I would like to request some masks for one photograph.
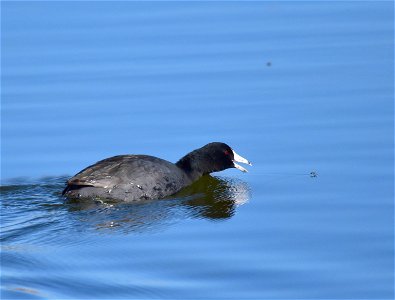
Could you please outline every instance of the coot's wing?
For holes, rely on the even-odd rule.
[[[136,193],[146,195],[151,198],[159,197],[169,195],[176,192],[186,184],[185,174],[175,165],[167,161],[152,156],[142,155],[122,155],[113,157],[100,161],[93,165],[86,168],[67,181],[67,186],[64,193],[71,189],[82,187],[95,187],[107,189],[117,188],[130,193]],[[115,193],[116,189],[112,191]]]
[[[102,160],[84,169],[71,178],[67,182],[68,185],[75,185],[99,187],[103,187],[105,188],[110,185],[115,185],[129,180],[136,179],[132,177],[144,176],[143,172],[152,171],[153,164],[157,163],[157,161],[164,162],[161,159],[146,155],[119,155]]]
[[[67,181],[67,185],[72,186],[83,186],[102,187],[104,188],[111,184],[115,184],[119,182],[119,176],[114,176],[114,174],[118,174],[122,165],[131,161],[135,160],[140,156],[136,155],[119,155],[102,160],[84,169],[71,178]]]

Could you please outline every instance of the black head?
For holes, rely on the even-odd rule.
[[[239,162],[246,163],[251,165],[251,163],[237,154],[231,147],[224,143],[217,142],[213,142],[206,145],[198,149],[191,152],[178,161],[177,164],[180,167],[185,171],[191,173],[196,173],[199,177],[204,174],[221,171],[230,168],[237,168],[244,172],[248,171],[234,162]]]
[[[199,152],[204,159],[201,162],[202,165],[206,164],[207,165],[206,169],[211,169],[211,172],[208,173],[220,171],[230,168],[235,167],[233,162],[234,158],[233,151],[227,144],[218,142],[210,143],[199,149]]]

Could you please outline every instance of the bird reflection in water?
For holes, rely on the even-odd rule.
[[[103,201],[99,199],[93,200],[67,200],[69,211],[77,213],[79,219],[89,223],[98,229],[113,229],[128,232],[139,232],[160,230],[181,220],[191,218],[197,218],[213,220],[221,220],[231,218],[234,214],[237,206],[247,203],[250,197],[250,189],[246,183],[238,179],[232,179],[221,177],[215,177],[206,175],[191,185],[185,188],[173,196],[159,200],[154,200],[125,203]]]

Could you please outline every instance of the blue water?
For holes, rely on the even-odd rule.
[[[393,299],[394,292],[394,5],[391,1],[279,2],[1,2],[1,182],[1,298],[45,298],[212,299]],[[67,202],[60,194],[67,178],[95,161],[118,154],[139,153],[154,155],[174,162],[186,153],[212,141],[223,141],[254,163],[247,174],[229,169],[198,182],[184,193],[170,199],[133,204]],[[314,170],[318,177],[308,176]]]

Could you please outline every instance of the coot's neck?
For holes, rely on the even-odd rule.
[[[182,169],[191,180],[191,181],[195,181],[204,175],[216,171],[212,164],[209,163],[212,159],[208,156],[206,152],[201,150],[203,148],[200,148],[189,153],[180,159],[176,164],[180,168]]]

